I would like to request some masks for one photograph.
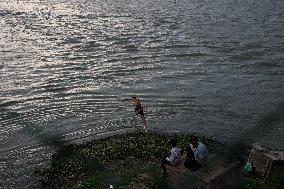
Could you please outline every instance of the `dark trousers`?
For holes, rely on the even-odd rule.
[[[201,164],[199,164],[196,160],[188,159],[186,161],[185,159],[184,166],[187,168],[195,171],[198,170],[200,167],[201,169]]]
[[[167,169],[166,171],[166,166],[164,165],[172,165],[170,162],[165,159],[168,157],[164,157],[161,161],[161,167],[163,170],[163,175],[166,175]]]

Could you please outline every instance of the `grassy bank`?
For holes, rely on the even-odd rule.
[[[157,189],[162,188],[172,188],[165,178],[161,177],[160,162],[161,158],[169,152],[170,147],[168,143],[170,139],[177,138],[179,147],[185,150],[190,142],[191,135],[187,134],[183,134],[173,135],[157,133],[127,133],[129,134],[117,135],[100,139],[85,144],[77,145],[70,145],[60,150],[54,154],[50,167],[43,170],[35,171],[41,181],[43,188],[52,188],[97,189],[110,188],[110,184],[115,188],[136,188],[149,188]],[[273,182],[277,184],[261,182],[253,177],[245,179],[244,187],[252,189],[257,188],[266,188],[268,185],[271,189],[283,186],[279,179]],[[210,154],[215,153],[224,147],[216,142],[206,138],[200,138],[200,141],[207,146]]]
[[[75,146],[71,145],[57,152],[54,156],[50,167],[44,170],[37,171],[42,183],[43,188],[74,188],[78,189],[85,188],[107,188],[111,185],[117,188],[128,185],[132,183],[141,183],[150,188],[166,188],[169,186],[161,176],[159,165],[160,159],[169,152],[170,147],[168,143],[170,139],[176,137],[180,148],[185,149],[189,143],[191,135],[185,134],[181,134],[173,136],[166,134],[160,134],[152,133],[148,134],[140,133],[128,133],[130,134],[118,135],[97,140],[84,144]],[[203,138],[199,139],[208,146],[209,151],[213,151],[217,144],[214,141]]]

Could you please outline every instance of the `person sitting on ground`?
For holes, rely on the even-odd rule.
[[[203,143],[199,142],[197,137],[195,136],[194,135],[191,139],[191,143],[188,148],[190,148],[192,150],[194,157],[194,161],[197,161],[194,163],[196,163],[200,164],[196,167],[200,167],[204,166],[208,158],[208,152],[207,148]],[[189,153],[191,153],[190,151]]]
[[[161,162],[161,168],[163,168],[163,174],[164,176],[168,173],[166,173],[166,169],[165,165],[175,165],[180,161],[181,157],[181,149],[179,148],[177,148],[177,141],[176,139],[172,139],[171,141],[170,139],[171,148],[170,155],[166,157],[163,158]]]
[[[200,165],[195,159],[194,153],[193,152],[190,146],[188,146],[186,150],[186,158],[184,162],[184,165],[185,167],[194,171],[198,170],[201,166]]]

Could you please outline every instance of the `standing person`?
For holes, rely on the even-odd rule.
[[[189,146],[191,149],[193,153],[194,157],[194,158],[196,161],[200,166],[201,167],[202,165],[203,167],[206,162],[208,158],[208,152],[207,148],[203,143],[199,142],[197,137],[195,136],[194,135],[191,139],[191,144]]]
[[[163,175],[166,176],[167,172],[166,174],[166,169],[165,165],[174,165],[180,161],[181,157],[181,149],[179,148],[177,148],[177,140],[175,139],[173,139],[170,141],[171,147],[170,155],[168,157],[164,157],[161,162],[161,167],[163,170]]]
[[[133,96],[130,100],[133,104],[135,107],[135,114],[138,115],[138,114],[140,115],[142,120],[144,124],[144,129],[146,130],[148,128],[147,124],[143,110],[143,109],[140,99],[135,96]],[[126,101],[130,99],[125,99],[122,101]]]

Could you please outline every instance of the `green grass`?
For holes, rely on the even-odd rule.
[[[102,189],[109,188],[109,186],[107,184],[108,176],[109,178],[108,174],[107,174],[103,172],[99,172],[97,175],[87,179],[87,180],[84,181],[79,183],[72,188],[75,189]]]
[[[161,188],[168,189],[169,185],[161,175],[159,166],[161,158],[168,153],[170,148],[169,143],[170,139],[177,138],[179,147],[185,150],[190,141],[191,135],[186,134],[172,135],[151,133],[147,134],[141,133],[131,133],[123,135],[118,135],[93,141],[85,144],[75,146],[71,145],[64,148],[54,154],[52,162],[49,168],[37,172],[42,182],[44,188],[71,188],[75,189],[102,188],[109,188],[110,183],[116,188],[134,183],[142,183],[151,188]],[[208,146],[209,151],[213,151],[216,147],[218,143],[201,137],[201,141]]]

